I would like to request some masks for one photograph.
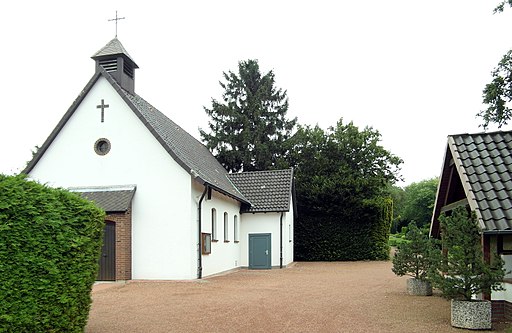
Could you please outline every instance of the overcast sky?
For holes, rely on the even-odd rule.
[[[448,134],[482,132],[475,114],[483,108],[481,101],[482,90],[491,78],[490,73],[504,54],[512,47],[512,8],[493,16],[492,11],[499,0],[451,0],[279,1],[95,1],[3,1],[0,5],[1,67],[0,173],[12,174],[20,171],[31,157],[31,149],[42,144],[94,73],[94,61],[89,58],[115,36],[115,24],[107,20],[119,15],[118,37],[140,68],[136,72],[136,92],[198,139],[198,127],[207,128],[207,118],[202,106],[210,106],[212,97],[220,100],[222,91],[218,83],[223,71],[236,70],[239,60],[258,59],[263,72],[274,71],[278,88],[287,89],[290,104],[288,117],[297,117],[301,124],[319,125],[324,128],[335,125],[340,118],[361,128],[371,126],[382,134],[383,146],[404,160],[402,171],[404,185],[439,175]]]

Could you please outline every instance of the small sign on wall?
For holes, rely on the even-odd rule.
[[[209,233],[202,233],[201,247],[203,256],[204,255],[207,255],[211,253],[211,234]]]

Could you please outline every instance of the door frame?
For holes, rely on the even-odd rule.
[[[271,269],[272,265],[272,233],[253,233],[248,235],[248,254],[249,258],[248,263],[248,269]],[[266,263],[264,266],[260,265],[256,266],[254,263],[254,258],[255,252],[254,254],[253,244],[254,238],[261,238],[265,237],[267,241],[266,244],[266,251],[268,251]]]

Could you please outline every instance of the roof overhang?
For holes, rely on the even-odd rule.
[[[102,208],[105,212],[110,213],[126,212],[130,209],[132,200],[136,190],[136,185],[118,185],[114,186],[106,186],[84,187],[71,187],[67,189],[70,191],[79,194],[84,198],[94,202],[98,207]]]

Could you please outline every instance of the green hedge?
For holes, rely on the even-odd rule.
[[[381,199],[363,201],[359,207],[352,206],[335,214],[298,215],[295,222],[295,259],[299,261],[343,261],[366,260],[389,260],[389,247],[388,243],[390,226],[392,218],[392,199]]]
[[[86,324],[91,302],[90,293],[97,274],[104,224],[104,212],[91,203],[70,192],[60,189],[53,189],[26,179],[25,176],[8,176],[0,175],[0,332],[82,332]]]

